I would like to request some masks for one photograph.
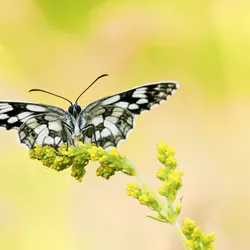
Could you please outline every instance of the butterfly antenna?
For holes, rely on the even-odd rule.
[[[108,74],[104,74],[98,77],[84,90],[78,97],[75,102],[76,104],[77,102],[82,95],[97,81],[101,78],[107,76],[108,76]]]
[[[74,104],[69,100],[66,98],[53,93],[40,89],[32,89],[30,90],[29,91],[29,92],[33,92],[38,91],[46,93],[54,96],[58,97],[67,101],[72,105]]]

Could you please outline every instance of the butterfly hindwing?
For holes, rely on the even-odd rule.
[[[64,115],[64,111],[61,109],[53,106],[33,103],[18,102],[6,101],[0,101],[0,127],[4,127],[9,130],[10,129],[18,129],[18,135],[21,143],[25,144],[29,148],[33,148],[36,143],[40,145],[51,145],[55,147],[59,146],[62,142],[67,143],[67,131],[63,124],[61,119]]]
[[[102,106],[95,109],[95,115],[89,119],[89,124],[93,124],[95,126],[89,128],[84,135],[84,143],[93,142],[96,140],[98,145],[104,148],[111,147],[116,147],[120,141],[126,139],[128,132],[134,128],[134,118],[132,114],[128,110],[110,105]]]
[[[93,124],[95,128],[89,128],[84,136],[83,142],[95,142],[95,138],[99,145],[105,148],[112,146],[116,147],[120,141],[126,139],[128,134],[134,127],[134,116],[138,115],[144,111],[150,110],[154,106],[158,105],[172,95],[174,91],[178,88],[178,84],[171,82],[158,82],[156,83],[143,85],[114,95],[103,98],[94,102],[87,106],[83,112],[87,119],[87,125]]]
[[[29,148],[33,148],[35,144],[42,145],[48,145],[52,146],[56,148],[63,143],[67,143],[67,128],[63,124],[60,118],[52,113],[48,114],[41,114],[34,116],[30,118],[24,123],[22,125],[18,131],[18,133],[21,143],[26,144]]]

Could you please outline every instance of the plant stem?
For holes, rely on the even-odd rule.
[[[164,211],[166,215],[167,217],[167,209],[163,202],[161,200],[155,192],[145,183],[144,182],[138,175],[138,171],[136,175],[137,176],[135,176],[142,185],[146,188],[147,188],[147,189],[155,199],[163,211]]]
[[[184,249],[188,250],[191,249],[191,248],[187,246],[186,242],[186,238],[181,229],[179,224],[177,220],[176,220],[174,224],[176,230],[178,234],[181,239],[182,244],[184,248]]]

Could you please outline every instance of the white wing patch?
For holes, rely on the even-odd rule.
[[[143,98],[141,100],[140,98],[137,102],[136,100],[136,104],[144,104],[148,103],[148,100]]]
[[[131,110],[139,109],[139,106],[138,105],[133,103],[134,104],[131,104],[127,107]]]
[[[35,105],[30,104],[26,106],[27,109],[31,111],[40,112],[45,112],[48,110],[44,107],[43,107]]]
[[[12,124],[13,123],[17,122],[18,120],[18,118],[14,116],[15,117],[10,117],[7,122]]]
[[[46,128],[48,127],[46,127],[43,129],[38,133],[37,132],[37,136],[36,140],[39,146],[40,145],[44,145],[45,138],[48,136],[49,132],[50,131]]]
[[[92,123],[94,126],[98,126],[99,124],[103,123],[103,118],[101,117],[94,117],[92,121]]]
[[[6,114],[0,114],[0,119],[3,120],[8,118],[10,117]]]
[[[27,118],[33,114],[32,112],[23,112],[17,115],[17,116],[19,120],[24,120],[22,119]]]
[[[132,96],[132,97],[137,98],[147,98],[146,93],[145,95],[145,91],[135,91]]]
[[[110,121],[110,122],[115,124],[118,120],[119,118],[120,117],[111,116],[107,116],[105,120],[106,123],[106,121]]]
[[[126,109],[128,107],[129,103],[127,102],[122,101],[115,104],[117,105],[115,106],[120,107]]]
[[[107,105],[111,104],[120,100],[120,96],[118,94],[117,96],[113,96],[105,100],[103,104],[106,105]]]
[[[57,131],[58,132],[62,130],[62,126],[60,122],[56,121],[53,121],[48,123],[49,124],[48,128],[51,130]]]
[[[34,129],[34,130],[36,134],[40,134],[42,131],[47,129],[47,126],[45,124],[41,124],[43,125],[40,125]]]
[[[13,110],[13,108],[9,105],[4,106],[0,107],[3,109],[0,110],[0,114],[3,113],[5,113]]]

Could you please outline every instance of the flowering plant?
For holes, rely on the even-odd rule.
[[[56,170],[61,171],[67,168],[71,167],[71,175],[77,180],[81,182],[86,172],[85,168],[90,161],[99,161],[100,166],[97,168],[96,175],[108,179],[118,171],[120,171],[127,175],[136,177],[139,183],[129,183],[127,186],[127,195],[133,197],[138,200],[141,204],[146,206],[155,212],[155,216],[147,216],[161,222],[173,225],[176,229],[183,245],[184,249],[192,250],[214,250],[215,233],[206,234],[201,232],[200,228],[197,227],[195,222],[190,220],[189,218],[185,218],[182,227],[179,226],[177,219],[181,211],[182,203],[181,199],[175,206],[177,194],[183,184],[182,182],[183,172],[177,170],[177,162],[174,149],[161,141],[157,146],[158,155],[158,159],[163,166],[159,168],[156,176],[162,183],[157,193],[152,190],[149,186],[142,181],[133,165],[126,157],[122,155],[114,148],[109,152],[92,144],[87,144],[79,143],[78,147],[62,145],[57,150],[49,146],[40,146],[36,145],[35,148],[30,150],[30,157],[41,161],[46,166]]]

